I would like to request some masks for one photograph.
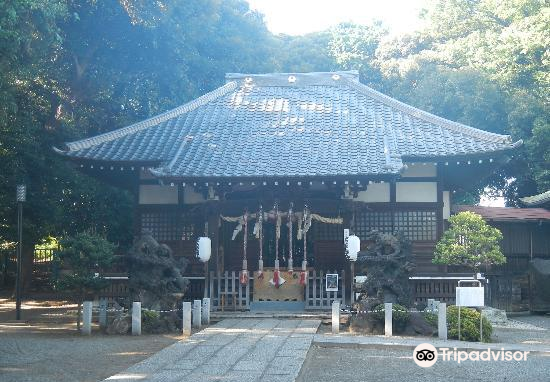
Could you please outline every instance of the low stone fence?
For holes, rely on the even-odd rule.
[[[447,340],[447,304],[439,301],[431,300],[428,303],[428,309],[431,309],[431,313],[437,311],[438,319],[438,335],[439,339]],[[392,303],[384,303],[384,334],[387,336],[393,336],[393,316],[394,308]],[[333,301],[332,306],[332,314],[331,321],[333,334],[338,334],[340,330],[341,306],[339,301]],[[379,312],[372,311],[358,312],[363,314],[370,313],[381,313]]]
[[[93,312],[98,314],[99,327],[102,329],[107,329],[107,313],[112,312],[122,314],[125,312],[131,314],[131,331],[132,335],[142,335],[142,311],[151,311],[159,313],[174,312],[181,312],[182,326],[182,333],[187,336],[191,335],[192,328],[199,329],[204,325],[210,325],[211,302],[209,298],[205,298],[201,300],[194,300],[192,304],[189,302],[183,302],[181,309],[171,310],[153,310],[142,308],[141,302],[133,302],[131,311],[123,308],[107,308],[107,299],[100,299],[98,307],[94,308],[92,301],[83,301],[83,313],[82,317],[83,321],[81,333],[84,335],[91,335],[92,331]]]

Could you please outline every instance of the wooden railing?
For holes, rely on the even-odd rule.
[[[98,299],[105,299],[110,302],[112,301],[116,301],[127,298],[129,295],[128,279],[126,274],[111,274],[105,277],[108,279],[109,285],[96,294]]]
[[[211,301],[211,308],[217,310],[248,310],[250,306],[253,282],[253,277],[251,277],[246,285],[242,285],[239,280],[240,272],[232,271],[230,272],[226,271],[221,273],[210,272],[209,283],[209,294]]]
[[[428,299],[432,299],[451,304],[455,304],[455,293],[458,279],[453,279],[437,278],[412,279],[410,282],[413,296],[413,301],[418,302],[426,303]]]
[[[49,248],[43,249],[36,249],[35,247],[33,260],[34,264],[39,264],[48,263],[52,262],[54,257],[54,252],[58,249]]]
[[[326,272],[313,270],[308,273],[308,282],[305,289],[305,308],[309,310],[330,310],[333,301],[340,301],[342,304],[345,303],[346,291],[346,287],[345,271],[330,271]],[[326,291],[326,274],[339,274],[338,287],[338,291]]]

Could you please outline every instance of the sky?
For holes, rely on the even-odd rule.
[[[265,20],[270,31],[276,34],[300,35],[323,30],[340,23],[349,21],[359,24],[368,24],[374,19],[381,20],[389,28],[391,33],[399,33],[413,31],[421,25],[421,21],[418,17],[420,10],[428,5],[428,0],[248,0],[251,8],[259,11],[265,15]]]

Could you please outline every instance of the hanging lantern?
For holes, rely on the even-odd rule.
[[[197,242],[197,251],[196,255],[199,260],[200,261],[204,263],[208,262],[211,256],[211,239],[207,237],[200,237]]]
[[[350,235],[347,239],[347,246],[346,250],[348,259],[354,263],[357,259],[358,252],[360,251],[360,238],[355,235]]]

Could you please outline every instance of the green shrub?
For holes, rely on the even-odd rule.
[[[159,312],[154,311],[150,310],[142,310],[141,314],[142,322],[142,327],[144,332],[148,333],[152,333],[156,332],[161,324],[160,320],[160,316]]]
[[[393,313],[392,314],[393,327],[398,331],[403,331],[406,327],[409,322],[410,318],[410,314],[407,308],[399,304],[393,304],[392,309]],[[373,310],[373,314],[376,320],[381,321],[385,321],[385,304],[381,304],[376,306]]]
[[[481,314],[474,309],[462,307],[461,310],[461,340],[477,342],[480,340],[480,320]],[[454,306],[448,306],[447,312],[448,337],[454,339],[458,339],[458,307]],[[490,342],[493,328],[489,321],[483,316],[483,342]]]
[[[438,328],[438,315],[434,313],[430,312],[422,312],[422,315],[423,317],[426,321],[431,326],[435,328]]]

